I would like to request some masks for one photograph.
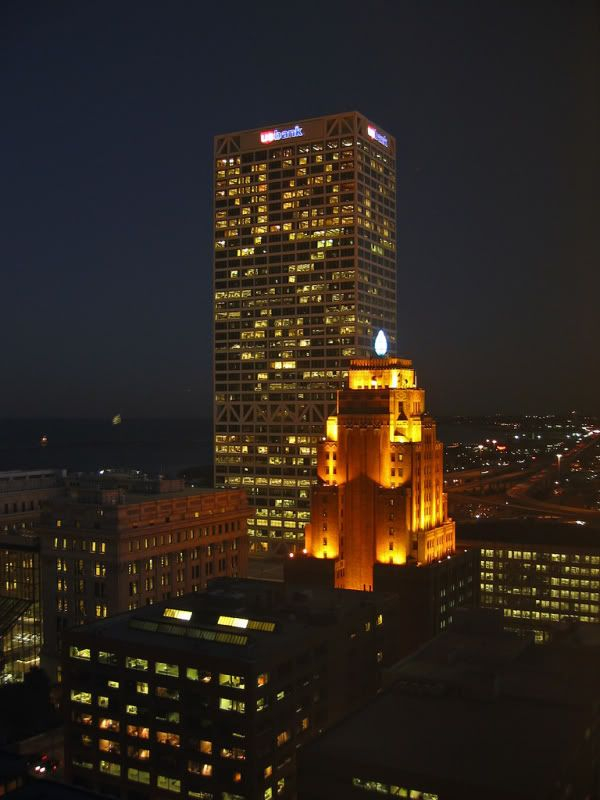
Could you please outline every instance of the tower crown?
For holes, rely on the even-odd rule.
[[[387,358],[363,359],[355,359],[350,362],[348,381],[348,387],[353,390],[360,389],[366,389],[370,390],[383,388],[398,389],[413,389],[417,388],[416,374],[411,360],[394,357]]]

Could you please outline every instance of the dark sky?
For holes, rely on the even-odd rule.
[[[212,3],[158,0],[3,1],[0,5],[0,416],[209,416],[211,407],[211,191],[212,137],[217,133],[357,109],[396,136],[398,151],[399,354],[413,358],[434,414],[571,410],[600,413],[599,303],[600,63],[599,14],[595,2],[424,0]]]

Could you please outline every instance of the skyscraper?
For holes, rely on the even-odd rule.
[[[310,487],[316,480],[317,446],[328,416],[334,412],[336,393],[346,379],[349,359],[371,354],[375,333],[383,328],[393,349],[396,336],[396,264],[395,141],[360,114],[351,112],[215,137],[214,376],[215,486],[247,489],[257,512],[247,527],[254,552],[294,550],[302,543],[305,525],[310,520]]]
[[[327,436],[319,443],[318,468],[319,485],[312,490],[311,524],[307,528],[306,549],[314,557],[336,560],[335,585],[342,588],[371,590],[374,584],[374,564],[428,565],[455,553],[455,523],[447,516],[447,497],[443,490],[443,445],[437,439],[435,421],[425,412],[425,391],[417,386],[416,375],[411,360],[396,358],[372,358],[351,360],[348,387],[338,393],[337,413],[327,420]]]
[[[350,360],[347,388],[339,390],[336,413],[329,417],[318,447],[318,482],[311,493],[311,522],[307,525],[304,551],[285,561],[284,576],[288,583],[394,593],[401,602],[395,623],[397,650],[386,655],[405,655],[450,624],[456,608],[473,605],[477,598],[476,577],[477,551],[455,551],[455,522],[447,515],[447,498],[443,483],[443,445],[437,438],[435,421],[425,412],[425,392],[418,384],[411,360],[394,357]],[[385,355],[385,338],[377,335],[375,352]]]

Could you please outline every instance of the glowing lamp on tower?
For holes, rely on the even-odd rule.
[[[387,353],[388,349],[388,344],[387,339],[382,329],[380,329],[376,337],[374,347],[376,355],[380,357],[384,357]]]

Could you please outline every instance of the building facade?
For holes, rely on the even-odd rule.
[[[307,526],[305,551],[286,560],[284,572],[287,582],[297,581],[356,590],[391,592],[400,600],[396,646],[388,654],[393,657],[404,655],[448,626],[456,609],[476,603],[476,551],[456,551],[454,522],[448,517],[446,495],[443,490],[443,448],[436,436],[436,424],[425,411],[425,392],[418,386],[412,363],[406,359],[380,357],[350,361],[348,388],[339,390],[336,413],[328,418],[325,433],[318,445],[318,484],[312,490],[311,521]],[[379,337],[383,352],[385,345],[383,338]]]
[[[600,533],[598,529],[582,525],[532,519],[505,519],[460,524],[458,528],[459,545],[480,550],[479,573],[481,606],[502,609],[507,629],[534,634],[538,642],[548,641],[551,625],[565,618],[585,622],[600,623]]]
[[[316,480],[317,444],[327,418],[334,411],[336,392],[346,380],[348,359],[370,353],[376,331],[383,327],[393,347],[396,335],[396,231],[395,140],[361,115],[355,112],[287,123],[267,130],[252,130],[217,136],[214,149],[215,183],[214,321],[215,441],[215,486],[247,489],[257,513],[247,527],[253,552],[301,550],[310,506],[310,488]]]
[[[70,496],[57,502],[43,514],[40,526],[43,575],[43,664],[52,675],[56,672],[62,631],[68,628],[164,599],[203,590],[212,576],[246,576],[248,552],[246,526],[249,510],[246,495],[242,490],[219,491],[184,488],[183,481],[137,481],[131,484],[134,493],[116,487],[128,483],[111,476],[108,485],[88,480],[70,490]]]
[[[409,800],[555,800],[598,798],[598,749],[600,742],[598,695],[600,688],[600,638],[597,630],[575,630],[563,641],[542,648],[502,629],[502,615],[478,610],[459,614],[452,627],[398,665],[389,676],[393,685],[356,713],[299,752],[299,800],[365,800],[391,797]]]
[[[326,433],[318,447],[318,484],[312,491],[311,520],[306,533],[306,550],[312,557],[336,560],[335,585],[341,588],[368,590],[373,588],[374,564],[429,565],[455,552],[455,527],[447,512],[447,497],[443,490],[443,444],[437,440],[435,422],[425,411],[425,391],[417,386],[416,374],[411,361],[397,358],[372,358],[350,361],[348,388],[339,390],[336,413],[327,419]]]
[[[24,533],[20,534],[0,534],[0,684],[23,680],[25,674],[30,668],[39,666],[42,640],[42,629],[40,563],[40,546],[39,539],[33,535]]]
[[[39,519],[43,506],[65,491],[65,480],[66,470],[17,470],[0,472],[0,533],[30,531]]]
[[[204,593],[177,598],[66,632],[63,673],[66,718],[65,745],[66,780],[130,800],[181,797],[203,800],[275,800],[296,797],[296,750],[375,695],[380,685],[380,654],[384,634],[387,599],[374,594],[290,588],[280,582],[218,579]]]

